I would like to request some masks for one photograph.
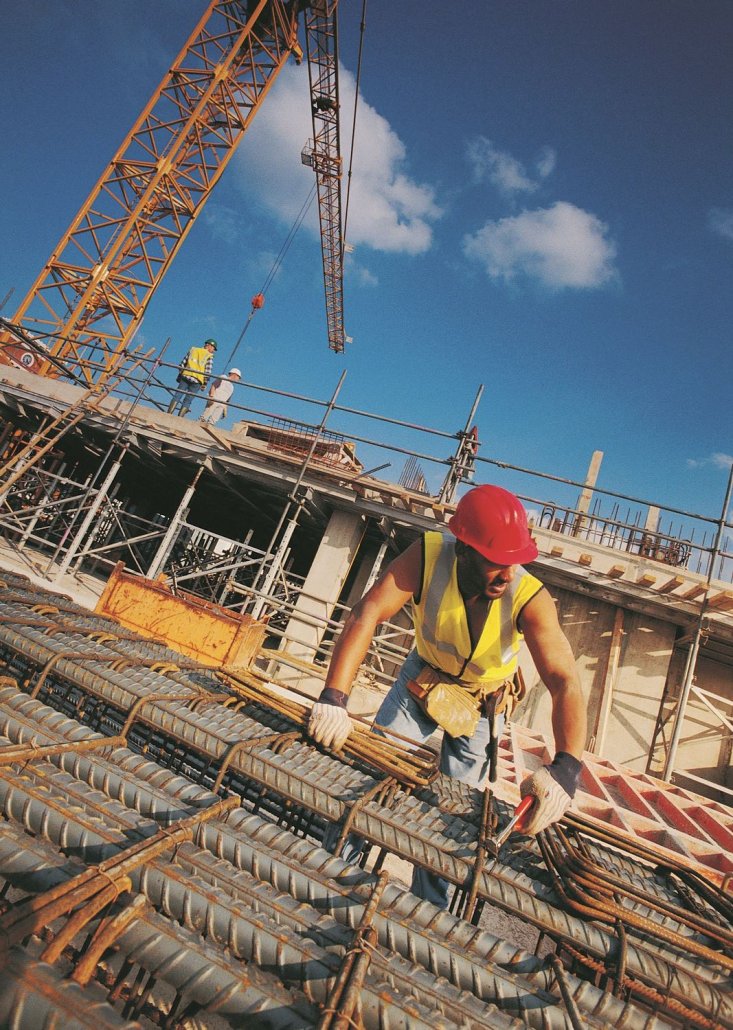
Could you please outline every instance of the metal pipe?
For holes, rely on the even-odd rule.
[[[56,571],[52,576],[54,581],[65,574],[77,553],[86,534],[93,521],[94,521],[111,485],[118,473],[129,445],[125,444],[121,450],[119,457],[112,465],[97,491],[94,499],[90,505],[84,518]]]
[[[465,447],[465,440],[474,422],[475,413],[478,407],[484,388],[482,383],[478,389],[477,393],[462,432],[458,434],[459,442],[455,453],[450,460],[450,467],[439,492],[437,499],[439,503],[453,503],[454,495],[463,473],[463,469],[458,467],[461,455]]]
[[[344,369],[320,421],[310,447],[300,467],[299,473],[263,558],[260,568],[254,578],[253,587],[266,595],[269,591],[279,571],[284,552],[296,527],[299,515],[303,505],[303,498],[298,497],[298,491],[308,469],[310,462],[341,389],[346,376]],[[257,602],[252,613],[254,618],[258,618],[264,602]],[[268,559],[270,560],[270,567],[260,587],[259,582]],[[290,513],[289,525],[278,542],[281,531]]]
[[[704,620],[706,614],[715,560],[720,548],[722,537],[725,529],[733,486],[733,465],[731,465],[720,518],[710,559],[704,594],[701,602],[692,644],[689,650],[683,676],[680,699],[677,706],[671,740],[662,775],[664,779],[670,782],[674,771],[679,743],[702,636]]]
[[[189,504],[204,470],[204,464],[200,463],[192,480],[186,489],[172,518],[146,574],[148,579],[155,579],[162,569],[172,546],[174,538],[179,529],[180,523],[185,517]]]

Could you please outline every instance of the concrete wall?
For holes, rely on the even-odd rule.
[[[560,623],[571,644],[588,708],[589,744],[600,716],[604,690],[612,690],[606,732],[594,749],[596,754],[644,772],[673,649],[675,629],[672,625],[626,610],[619,642],[619,664],[612,683],[607,673],[616,609],[614,605],[566,590],[549,588],[557,604]],[[523,645],[520,662],[528,688],[526,699],[515,715],[516,720],[552,739],[550,695],[539,679],[527,647]]]
[[[625,611],[624,616],[624,628],[618,672],[613,689],[608,727],[605,740],[602,744],[602,756],[623,764],[636,771],[644,772],[646,767],[674,645],[675,626],[634,612]]]

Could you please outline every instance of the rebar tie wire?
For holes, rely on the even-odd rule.
[[[221,800],[131,846],[109,859],[40,895],[34,896],[15,905],[0,918],[0,958],[6,958],[10,948],[79,907],[78,911],[44,952],[43,961],[55,961],[67,943],[103,908],[119,895],[131,888],[130,872],[184,841],[193,839],[197,829],[202,823],[223,816],[240,805],[240,799],[233,797]]]
[[[548,832],[539,836],[540,844],[547,867],[556,872],[559,889],[569,907],[579,913],[588,913],[592,918],[612,924],[619,920],[640,932],[733,972],[733,933],[712,922],[661,899],[651,898],[640,889],[609,873],[596,863],[580,858],[560,826],[554,825],[554,836]],[[620,898],[643,904],[650,911],[689,927],[692,932],[719,943],[724,950],[716,951],[692,937],[687,937],[620,904]]]
[[[491,846],[493,818],[493,789],[488,785],[483,792],[481,819],[478,831],[476,845],[476,854],[472,870],[470,885],[455,891],[451,904],[451,912],[476,926],[483,907],[483,900],[478,899],[481,874],[483,870],[487,853]]]
[[[391,803],[394,799],[395,793],[394,789],[399,785],[393,777],[388,777],[384,780],[378,781],[360,797],[355,800],[348,808],[348,813],[343,821],[342,828],[336,843],[333,848],[334,855],[340,853],[357,815],[371,800],[383,807],[390,807],[385,804],[388,797]]]
[[[351,946],[346,953],[322,1010],[322,1016],[317,1025],[317,1030],[345,1030],[349,1027],[360,1028],[361,1022],[355,1022],[353,1017],[358,1006],[359,996],[372,955],[377,949],[378,935],[373,923],[384,890],[390,879],[389,872],[383,871],[379,875],[371,895],[365,906]]]
[[[297,739],[301,736],[300,731],[285,733],[274,733],[245,740],[238,740],[232,743],[223,757],[217,777],[211,789],[213,794],[219,794],[224,778],[233,759],[241,753],[252,750],[258,747],[273,746]]]

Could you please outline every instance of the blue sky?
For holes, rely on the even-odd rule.
[[[462,428],[480,383],[485,386],[477,420],[485,456],[572,479],[583,479],[594,449],[605,452],[599,486],[713,516],[719,515],[731,460],[733,277],[733,6],[730,0],[542,0],[423,2],[374,0],[368,5],[348,226],[352,253],[345,277],[346,329],[354,342],[339,356],[327,347],[319,246],[314,211],[295,239],[236,358],[246,380],[327,400],[345,369],[341,403],[451,432]],[[9,318],[205,9],[205,0],[33,0],[6,0],[3,17],[2,164],[0,171],[0,300],[14,290],[2,313]],[[169,359],[213,334],[228,355],[313,182],[299,155],[309,131],[306,68],[291,67],[278,82],[151,304],[137,341],[158,347],[170,336]],[[348,155],[361,1],[341,0],[343,150]]]

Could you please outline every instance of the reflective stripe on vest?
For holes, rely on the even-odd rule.
[[[182,375],[186,378],[199,382],[201,385],[205,385],[207,363],[210,359],[210,355],[206,348],[192,348],[189,352],[185,365],[182,371]]]
[[[517,622],[521,610],[542,587],[541,582],[520,566],[515,567],[515,575],[502,596],[489,604],[485,626],[476,647],[472,649],[465,603],[458,588],[455,540],[436,532],[429,532],[424,535],[425,564],[420,602],[412,605],[418,653],[425,661],[457,678],[467,687],[499,685],[512,676],[517,666],[517,658],[522,638]]]

